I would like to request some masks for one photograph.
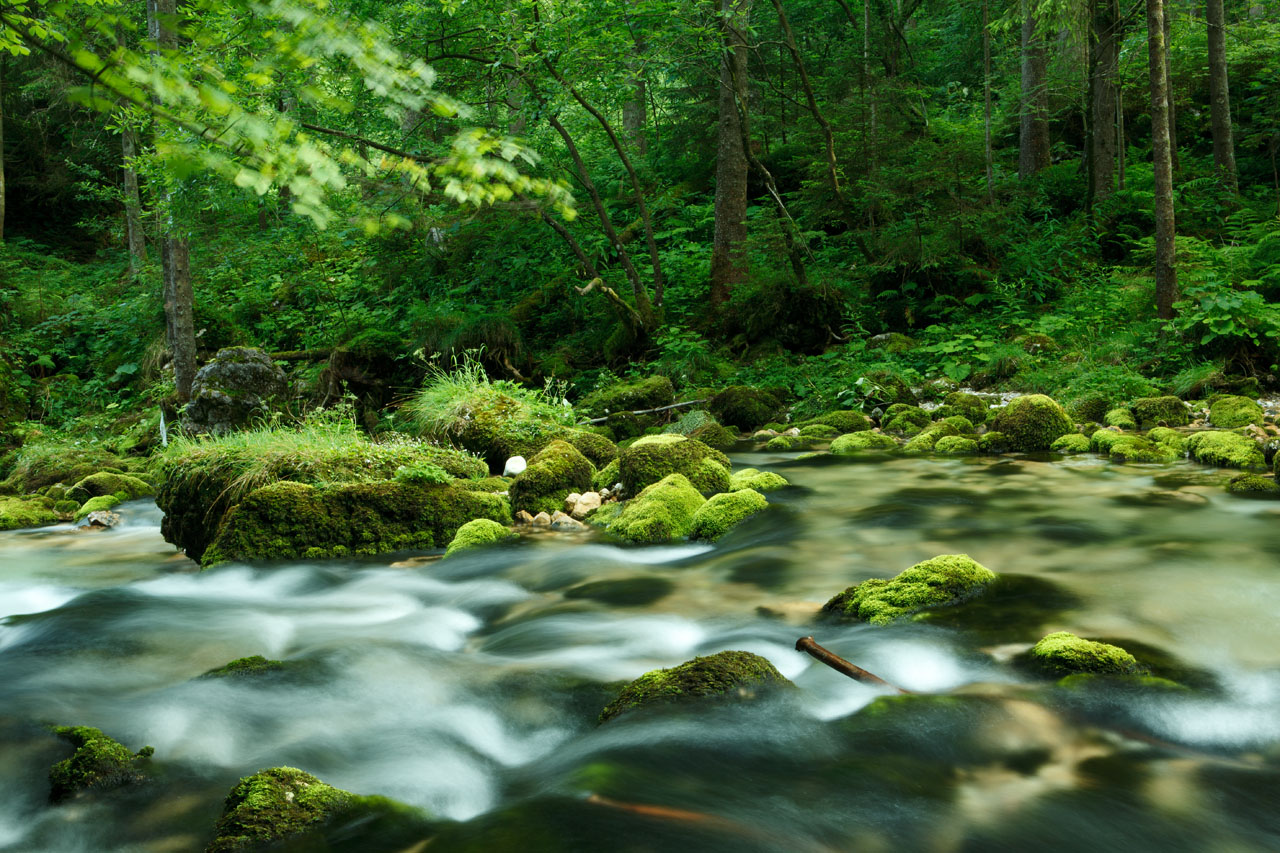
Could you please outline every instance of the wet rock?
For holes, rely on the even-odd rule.
[[[144,781],[145,760],[153,753],[152,747],[145,747],[136,754],[95,728],[84,726],[61,726],[53,728],[53,733],[74,746],[76,750],[71,757],[55,764],[48,773],[51,786],[49,799],[51,803],[60,803],[82,792],[93,790],[107,790]]]
[[[1042,674],[1058,677],[1079,673],[1108,674],[1130,674],[1138,672],[1140,668],[1135,657],[1122,648],[1109,644],[1083,639],[1069,632],[1061,631],[1044,636],[1030,651],[1024,661],[1027,666]]]
[[[1187,440],[1187,446],[1193,458],[1205,464],[1244,469],[1265,469],[1265,456],[1258,444],[1253,440],[1231,432],[1215,431],[1208,431],[1191,435]]]
[[[753,489],[748,488],[714,495],[698,508],[694,515],[690,538],[715,541],[748,518],[767,508],[767,501],[763,495]]]
[[[576,500],[566,501],[566,510],[574,519],[583,520],[600,507],[603,498],[600,492],[591,491],[578,496]]]
[[[792,686],[790,681],[780,674],[768,660],[758,655],[743,651],[723,651],[713,655],[699,657],[669,669],[655,670],[644,674],[626,686],[615,700],[603,709],[598,719],[602,723],[638,709],[677,703],[686,704],[717,698],[747,699],[771,689]]]
[[[86,519],[93,515],[100,513],[106,513],[111,516],[116,514],[109,511],[124,500],[124,493],[112,495],[106,495],[93,498],[84,503],[74,514],[73,519],[78,522]]]
[[[730,491],[737,491],[745,489],[751,489],[763,493],[774,491],[787,487],[790,483],[783,477],[773,472],[763,471],[753,468],[746,468],[736,472],[731,476],[730,485]]]
[[[561,511],[556,511],[551,518],[551,528],[560,531],[580,531],[588,529],[584,523]]]
[[[85,517],[86,527],[107,529],[113,528],[119,525],[121,518],[119,514],[111,511],[104,511],[100,510],[91,512]]]
[[[1061,436],[1074,431],[1074,425],[1062,407],[1049,397],[1042,395],[1029,395],[1011,400],[991,421],[992,430],[1000,432],[1010,448],[1015,451],[1027,451],[1048,450],[1054,441]]]
[[[879,625],[885,625],[928,609],[955,604],[969,599],[983,592],[998,576],[965,554],[938,556],[915,565],[891,579],[870,579],[847,589],[835,596],[824,605],[823,610]]]
[[[287,382],[284,372],[260,349],[244,347],[220,349],[213,359],[198,371],[193,381],[191,402],[183,409],[181,422],[184,430],[196,434],[222,435],[249,425],[252,420],[266,416],[287,391]]]
[[[222,666],[207,671],[198,678],[205,679],[214,679],[252,677],[282,672],[289,668],[290,664],[283,661],[268,659],[261,655],[254,655],[233,660]]]
[[[488,519],[474,519],[461,526],[448,546],[444,556],[448,557],[460,552],[485,547],[514,538],[518,535],[501,523]]]

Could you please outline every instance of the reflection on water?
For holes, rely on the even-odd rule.
[[[0,534],[0,850],[199,850],[234,779],[268,765],[296,765],[351,791],[383,794],[429,810],[443,821],[431,849],[1020,850],[1033,849],[1270,850],[1280,845],[1274,806],[1280,788],[1280,647],[1275,643],[1280,582],[1275,566],[1280,503],[1235,499],[1220,488],[1229,474],[1187,466],[1114,466],[1096,459],[882,459],[786,462],[794,488],[772,495],[769,511],[716,544],[635,549],[550,537],[446,561],[305,564],[266,570],[234,565],[202,574],[159,539],[157,510],[144,502],[124,505],[125,527],[107,532],[74,532],[68,526]],[[768,657],[799,689],[752,703],[625,717],[598,728],[594,718],[623,680],[722,649],[744,649]],[[892,575],[935,554],[961,552],[1006,575],[988,596],[914,623],[884,629],[818,619],[819,604],[853,582]],[[1194,690],[1065,689],[1036,684],[1009,663],[1017,653],[1053,629],[1124,643]],[[134,748],[154,745],[157,782],[110,798],[46,808],[48,766],[69,752],[41,728],[49,722],[95,725]],[[792,649],[803,634],[916,695],[898,697],[846,679]],[[195,679],[206,670],[251,653],[299,662],[292,675],[257,679]],[[357,831],[333,849],[369,849]],[[776,464],[779,458],[748,454],[739,465]]]

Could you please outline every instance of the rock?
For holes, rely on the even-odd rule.
[[[908,384],[894,373],[884,370],[875,370],[862,375],[855,383],[867,405],[886,406],[896,403],[915,405],[918,399]]]
[[[51,803],[60,803],[83,791],[94,789],[102,790],[115,788],[143,781],[144,760],[154,752],[149,746],[134,754],[118,742],[110,738],[98,729],[84,726],[62,726],[53,728],[53,733],[72,744],[76,749],[71,757],[53,765],[49,773],[51,788],[49,799]]]
[[[1068,632],[1055,632],[1044,637],[1032,648],[1025,659],[1025,663],[1037,672],[1054,677],[1060,677],[1079,673],[1112,674],[1122,675],[1136,673],[1140,668],[1136,659],[1128,652],[1117,646],[1086,640]]]
[[[723,651],[706,657],[698,657],[672,668],[648,672],[628,684],[614,701],[604,708],[599,716],[599,723],[607,722],[625,713],[639,709],[676,703],[683,704],[717,698],[747,699],[768,690],[792,686],[790,681],[780,674],[768,660],[758,655],[743,651]]]
[[[546,512],[538,512],[532,519],[530,523],[536,527],[550,527],[552,523],[552,516]]]
[[[927,428],[932,422],[932,417],[929,413],[914,405],[894,404],[888,407],[882,418],[882,431],[914,436]]]
[[[1209,421],[1216,427],[1223,429],[1231,429],[1251,424],[1260,425],[1264,423],[1264,414],[1260,406],[1251,398],[1229,395],[1224,395],[1216,399],[1211,405],[1209,411]]]
[[[780,475],[773,472],[763,471],[753,468],[746,468],[734,473],[731,477],[730,484],[730,491],[738,491],[744,489],[751,489],[762,493],[769,492],[784,488],[789,485],[788,481]]]
[[[1275,496],[1280,493],[1280,488],[1274,479],[1258,475],[1246,473],[1233,477],[1226,487],[1227,491],[1236,494],[1244,494],[1254,496]]]
[[[574,518],[580,520],[584,519],[600,507],[603,497],[601,493],[592,491],[586,493],[579,497],[570,511],[570,515]]]
[[[100,528],[111,528],[115,527],[120,523],[121,519],[120,515],[114,512],[101,510],[91,512],[85,517],[86,526]]]
[[[803,427],[816,424],[830,427],[840,434],[844,434],[869,430],[873,427],[872,421],[861,412],[854,410],[835,410],[820,415],[800,424],[803,433]]]
[[[1189,422],[1188,406],[1177,396],[1168,395],[1160,397],[1142,398],[1134,400],[1130,407],[1135,418],[1145,430],[1156,426],[1169,427],[1186,426]]]
[[[289,663],[282,661],[268,659],[261,655],[254,655],[236,659],[222,666],[207,671],[198,678],[205,679],[238,678],[253,677],[282,672],[290,667]]]
[[[674,400],[674,390],[670,380],[664,376],[657,375],[642,379],[619,383],[588,393],[575,407],[578,411],[591,417],[598,417],[617,412],[654,409],[671,404]]]
[[[752,433],[751,438],[754,441],[766,441],[779,435],[777,431],[770,429],[760,429]]]
[[[674,472],[658,482],[648,486],[623,506],[619,513],[607,526],[608,532],[630,541],[645,544],[664,542],[685,537],[692,529],[695,513],[706,501],[685,476]]]
[[[1103,424],[1108,427],[1113,427],[1124,430],[1137,430],[1138,424],[1133,415],[1127,407],[1119,407],[1110,410],[1105,413],[1103,419]]]
[[[781,413],[782,403],[775,395],[767,391],[740,385],[729,387],[717,394],[710,400],[708,407],[721,424],[734,427],[744,432],[752,431],[772,421]]]
[[[727,491],[729,487],[730,467],[728,457],[697,440],[677,435],[653,435],[640,438],[619,453],[619,477],[627,495],[636,495],[644,488],[674,473],[682,474],[700,492],[714,492]]]
[[[526,510],[533,513],[545,512],[552,513],[562,508],[569,494],[592,488],[592,479],[597,472],[591,462],[571,444],[560,440],[553,440],[533,458],[524,472],[515,478],[509,490],[513,511]]]
[[[288,388],[284,372],[260,348],[232,347],[219,350],[213,359],[196,373],[192,386],[192,399],[183,410],[181,423],[184,430],[194,434],[222,435],[249,425],[252,419],[266,417]]]
[[[0,530],[7,530],[34,527],[55,523],[58,519],[55,502],[47,497],[33,495],[25,497],[0,497]]]
[[[916,342],[907,335],[896,332],[886,332],[871,337],[866,340],[866,348],[870,350],[882,349],[886,352],[891,354],[904,353],[914,348]]]
[[[752,489],[749,488],[715,495],[706,501],[694,514],[692,528],[689,534],[691,538],[715,541],[747,518],[767,508],[767,501],[762,494]]]
[[[444,553],[446,558],[460,552],[488,546],[517,537],[515,533],[499,522],[488,519],[473,519],[460,527]]]
[[[943,436],[936,441],[934,452],[945,455],[972,455],[978,453],[979,448],[976,440],[956,435],[958,436]]]
[[[155,495],[155,489],[148,483],[136,477],[104,471],[93,474],[80,480],[66,492],[66,497],[82,504],[94,497],[121,494],[126,501]]]
[[[556,530],[563,531],[579,531],[588,529],[586,525],[567,514],[561,511],[556,511],[551,517],[551,527]]]
[[[74,514],[74,520],[78,522],[98,513],[107,512],[123,501],[123,493],[113,495],[106,495],[93,498],[84,503]],[[107,513],[113,515],[115,513]]]
[[[1089,438],[1079,433],[1070,433],[1055,439],[1050,449],[1056,452],[1066,454],[1077,454],[1089,452],[1090,442]]]
[[[965,554],[938,556],[915,565],[889,580],[873,578],[848,588],[831,599],[823,607],[824,611],[851,617],[877,625],[884,625],[930,608],[956,604],[976,596],[997,579],[996,575]]]
[[[1194,433],[1187,440],[1187,446],[1192,457],[1201,463],[1223,467],[1246,469],[1265,469],[1265,455],[1255,440],[1231,432],[1215,431]]]
[[[1037,394],[1015,398],[992,419],[991,427],[1002,434],[1010,449],[1017,451],[1048,450],[1056,438],[1074,431],[1074,425],[1062,407],[1049,397]]]
[[[514,518],[515,523],[525,525],[532,524],[534,521],[534,516],[526,510],[521,510],[515,513]]]
[[[524,472],[527,466],[527,462],[523,456],[513,456],[505,461],[502,477],[514,477]]]
[[[832,443],[830,449],[831,453],[837,455],[850,455],[869,450],[893,450],[898,448],[898,442],[891,437],[876,432],[862,431],[839,436]]]
[[[799,437],[801,434],[800,428],[793,427],[780,434],[791,437]]]
[[[592,479],[592,488],[598,491],[607,488],[611,488],[619,481],[620,473],[620,459],[615,459],[610,462],[602,469],[598,471]]]

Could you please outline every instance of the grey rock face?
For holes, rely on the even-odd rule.
[[[220,350],[212,360],[198,371],[193,381],[191,402],[182,411],[182,426],[192,434],[222,435],[247,426],[255,418],[261,418],[270,413],[273,403],[285,394],[287,385],[283,371],[260,348],[232,347]]]

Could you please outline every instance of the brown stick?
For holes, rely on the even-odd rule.
[[[700,399],[680,402],[666,406],[645,410],[636,410],[627,413],[637,415],[655,413],[661,412],[692,405],[707,403],[709,399]],[[611,415],[579,422],[579,425],[583,425],[605,423],[612,416],[621,413],[611,413]]]
[[[847,661],[816,643],[812,636],[798,638],[795,647],[797,651],[803,651],[822,663],[855,680],[868,684],[887,687],[904,694],[913,692],[895,686],[876,675]]]

